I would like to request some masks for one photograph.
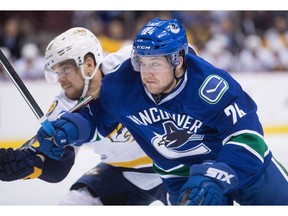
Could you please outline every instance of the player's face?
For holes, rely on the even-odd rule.
[[[162,56],[160,57],[139,57],[140,65],[140,70],[141,78],[143,83],[151,94],[158,94],[170,92],[175,85],[176,84],[176,80],[174,78],[172,65],[168,62],[166,57]]]
[[[60,63],[53,67],[54,72],[58,75],[58,81],[65,92],[66,96],[70,99],[75,100],[79,99],[82,93],[84,83],[80,70],[76,65],[74,61],[69,60],[64,62]]]

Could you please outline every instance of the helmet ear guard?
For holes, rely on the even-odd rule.
[[[173,68],[175,68],[180,64],[179,57],[179,53],[174,53],[169,55],[168,56],[169,61],[173,66]]]

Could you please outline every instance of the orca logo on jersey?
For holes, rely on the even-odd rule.
[[[211,150],[206,146],[202,143],[196,146],[195,145],[191,146],[185,145],[188,141],[200,141],[204,139],[204,135],[195,134],[191,131],[180,128],[172,121],[167,121],[163,123],[164,132],[163,136],[154,132],[156,136],[152,138],[151,142],[156,149],[163,155],[169,158],[177,158],[187,156],[202,154],[208,154]]]
[[[165,147],[172,149],[180,147],[186,143],[189,139],[192,139],[192,136],[195,135],[193,132],[186,130],[178,128],[173,122],[169,121],[167,122],[165,122],[163,126],[164,126],[165,133],[162,137],[162,139],[163,140],[159,141],[158,145],[165,145]]]
[[[226,91],[228,90],[229,86],[226,80],[225,80],[221,77],[217,75],[211,75],[207,77],[201,86],[199,90],[199,93],[200,97],[210,104],[214,104],[218,103]]]

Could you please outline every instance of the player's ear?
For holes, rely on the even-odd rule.
[[[180,58],[178,60],[179,64],[177,65],[176,70],[181,68],[183,65],[184,60],[182,56],[177,57]]]
[[[176,67],[176,76],[178,77],[182,77],[185,71],[184,70],[183,66],[184,62],[184,58],[181,56],[177,57],[179,58],[178,63],[178,65]]]
[[[93,59],[91,57],[87,57],[85,60],[84,65],[85,74],[88,76],[92,75],[93,71],[94,73],[95,65]]]

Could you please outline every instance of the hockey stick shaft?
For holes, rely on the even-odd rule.
[[[91,95],[87,97],[82,101],[74,106],[74,107],[69,110],[70,113],[71,111],[71,113],[76,111],[88,104],[93,100],[96,100],[99,96],[100,89],[97,89],[96,91],[91,94]]]
[[[54,133],[54,129],[50,122],[48,120],[35,100],[16,72],[4,54],[0,48],[0,62],[7,74],[14,84],[24,99],[39,121],[43,128],[47,133],[48,135],[52,136]]]
[[[93,100],[96,100],[99,96],[100,89],[98,89],[89,96],[84,99],[84,100],[77,104],[68,111],[72,113],[75,112],[88,104]],[[20,150],[28,148],[33,145],[33,144],[37,142],[36,134],[35,136],[28,140],[17,149],[21,149]]]

